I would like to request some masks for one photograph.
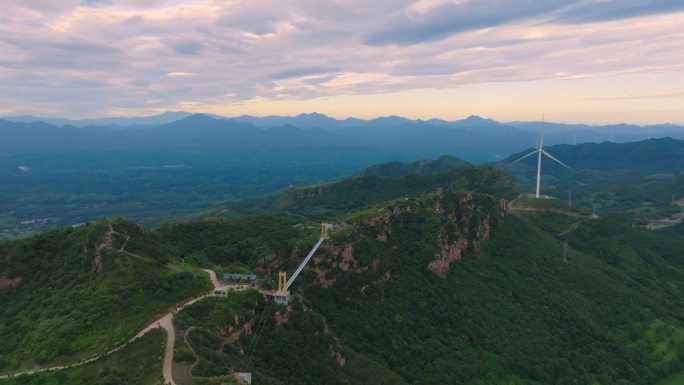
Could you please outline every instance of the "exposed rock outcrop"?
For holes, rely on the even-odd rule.
[[[296,195],[295,195],[297,199],[308,199],[313,198],[322,194],[328,191],[329,187],[326,186],[322,187],[308,189],[301,191],[297,191]]]
[[[346,358],[342,355],[341,350],[339,346],[337,347],[331,346],[331,356],[336,360],[338,364],[342,367],[344,366],[346,362]]]
[[[17,286],[21,283],[22,279],[23,278],[19,276],[12,279],[7,278],[6,274],[2,273],[1,275],[0,273],[0,288],[12,287],[16,287]]]
[[[499,202],[499,206],[501,210],[502,214],[503,215],[511,214],[512,210],[510,206],[510,202],[505,199],[500,199]]]
[[[493,226],[500,222],[511,210],[507,200],[495,200],[490,196],[468,192],[462,193],[447,193],[439,192],[425,200],[407,199],[379,211],[377,215],[370,216],[363,220],[363,225],[372,229],[376,241],[389,243],[387,247],[397,248],[391,238],[394,219],[404,215],[438,215],[452,223],[443,223],[442,234],[438,236],[439,251],[431,258],[426,267],[439,277],[446,277],[452,264],[462,260],[466,255],[482,258],[484,254],[484,245],[490,240]],[[372,263],[361,264],[354,256],[353,243],[342,246],[327,245],[323,247],[327,252],[326,256],[318,255],[314,257],[310,270],[315,273],[317,283],[323,287],[331,287],[335,281],[335,275],[330,273],[334,268],[344,272],[362,272],[370,269],[377,271],[380,263],[378,258],[374,258]],[[386,273],[385,281],[389,281],[390,273]],[[397,223],[407,223],[402,218]]]
[[[468,246],[468,242],[464,237],[460,237],[455,243],[444,243],[439,256],[439,258],[429,263],[428,268],[430,270],[437,275],[443,278],[447,276],[449,269],[451,263],[461,260],[464,252]]]
[[[458,201],[458,210],[447,214],[447,218],[458,226],[452,234],[445,234],[440,237],[441,248],[435,259],[428,264],[428,269],[438,276],[443,278],[447,276],[451,264],[462,259],[466,251],[471,251],[474,256],[482,258],[483,254],[482,247],[491,238],[492,224],[491,215],[497,216],[496,212],[483,213],[484,208],[477,205],[472,194],[468,193]],[[510,211],[509,202],[503,199],[498,201],[498,216],[505,217]],[[443,206],[438,198],[433,208],[437,207],[441,210]],[[475,214],[482,218],[476,223],[472,223]]]

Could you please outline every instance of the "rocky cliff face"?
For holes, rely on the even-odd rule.
[[[6,277],[6,273],[0,273],[0,288],[10,287],[14,287],[19,285],[22,281],[22,277],[16,277],[11,279]]]
[[[505,209],[509,205],[504,200],[500,201],[495,209],[487,209],[480,204],[476,203],[472,193],[468,193],[459,200],[457,206],[452,206],[448,211],[442,208],[442,198],[438,199],[433,206],[435,211],[440,214],[445,215],[453,225],[450,232],[445,226],[445,233],[440,235],[439,242],[441,247],[434,260],[428,264],[428,269],[443,279],[448,274],[451,263],[461,260],[465,253],[469,252],[474,256],[479,258],[483,257],[482,246],[490,239],[492,223],[491,217],[502,218],[509,212]]]
[[[336,281],[336,271],[341,273],[370,271],[391,274],[383,270],[380,257],[368,253],[369,246],[362,247],[362,251],[357,255],[356,244],[360,242],[362,246],[369,242],[374,243],[374,250],[395,250],[399,247],[404,247],[415,240],[409,239],[397,239],[396,233],[397,227],[409,222],[415,226],[429,228],[421,238],[416,237],[415,242],[426,246],[418,252],[428,254],[416,255],[416,259],[425,260],[424,267],[439,277],[446,277],[452,265],[467,256],[482,258],[484,245],[491,238],[493,230],[509,213],[508,202],[504,200],[495,200],[492,196],[462,192],[440,192],[418,199],[407,199],[379,210],[377,214],[360,219],[353,227],[343,243],[336,244],[334,239],[324,246],[314,258],[309,269],[316,274],[316,284],[326,288],[334,285]],[[400,240],[403,246],[398,246]]]
[[[315,197],[321,195],[329,190],[330,186],[322,186],[324,187],[319,187],[303,189],[295,189],[288,193],[289,195],[294,197],[299,200],[306,199],[310,199]]]

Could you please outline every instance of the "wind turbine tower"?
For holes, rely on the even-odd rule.
[[[543,136],[544,118],[544,114],[542,117],[542,124],[540,137],[537,149],[513,162],[516,163],[528,157],[536,154],[538,159],[537,160],[537,171],[536,188],[536,192],[535,197],[540,199],[540,188],[541,174],[542,154],[569,169],[569,167],[551,155],[543,149],[544,138]]]

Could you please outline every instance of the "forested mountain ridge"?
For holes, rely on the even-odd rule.
[[[404,163],[396,161],[382,164],[377,164],[364,169],[356,173],[355,176],[376,175],[383,177],[390,177],[397,178],[405,176],[409,174],[432,175],[449,171],[462,167],[468,166],[471,164],[459,158],[444,155],[434,160],[427,158],[412,162]]]
[[[242,201],[198,213],[190,218],[209,218],[268,213],[285,215],[300,220],[321,219],[342,216],[377,203],[393,199],[404,198],[441,189],[463,189],[477,191],[511,199],[517,196],[517,192],[506,175],[489,166],[474,166],[464,165],[459,160],[440,162],[438,167],[434,171],[426,174],[408,172],[415,163],[398,164],[399,172],[392,171],[390,176],[378,175],[378,172],[369,172],[365,175],[355,176],[332,182],[310,186],[294,187],[256,199]]]
[[[410,383],[422,384],[465,383],[575,384],[645,384],[682,369],[684,362],[684,297],[678,287],[684,280],[684,261],[677,251],[684,247],[684,238],[639,230],[608,219],[584,220],[559,214],[526,212],[508,213],[490,197],[455,192],[423,198],[423,204],[411,200],[388,209],[387,213],[369,217],[335,237],[324,254],[315,258],[311,271],[301,279],[305,295],[329,321],[332,329],[354,349],[386,364]],[[570,245],[567,254],[562,247],[565,241]]]
[[[312,260],[293,288],[306,306],[276,309],[279,314],[266,328],[264,346],[257,351],[253,372],[277,385],[277,378],[294,378],[314,372],[301,362],[280,363],[278,357],[299,355],[297,348],[287,342],[287,319],[305,309],[319,315],[344,348],[362,354],[414,384],[648,384],[684,368],[684,296],[678,288],[684,280],[684,261],[678,251],[684,249],[682,226],[651,233],[611,219],[592,219],[546,212],[512,211],[505,199],[458,189],[436,191],[376,204],[372,209],[349,214],[347,224],[337,229]],[[296,230],[274,219],[246,217],[178,225],[160,229],[160,236],[167,245],[196,251],[190,258],[206,264],[238,264],[273,279],[278,271],[292,271],[315,239],[315,230]],[[240,344],[225,351],[228,357]],[[299,379],[292,383],[315,383]]]
[[[545,147],[547,151],[568,165],[573,170],[588,170],[608,172],[617,172],[641,175],[648,175],[658,173],[677,173],[684,172],[684,141],[667,137],[665,138],[655,139],[624,143],[605,142],[601,143],[585,143],[574,145],[563,144]],[[509,164],[533,150],[529,149],[511,155],[499,163],[503,166]],[[548,172],[553,173],[558,170],[558,166],[551,161],[547,161]]]
[[[164,246],[146,229],[123,220],[108,220],[73,228],[49,232],[35,237],[0,244],[0,274],[2,278],[0,290],[0,363],[0,373],[31,368],[35,365],[46,366],[90,357],[115,347],[133,337],[154,314],[176,302],[209,289],[210,285],[205,278],[196,277],[189,273],[171,271],[162,264],[169,257]],[[120,251],[125,243],[125,252]]]
[[[545,147],[546,151],[570,167],[566,169],[549,158],[543,157],[541,188],[543,194],[550,195],[571,202],[574,206],[589,210],[624,216],[635,223],[642,225],[654,221],[663,221],[674,215],[675,224],[682,210],[676,203],[684,198],[684,186],[681,182],[684,175],[684,141],[668,138],[663,138],[627,143],[617,143],[605,142],[600,144],[586,143],[574,146],[564,145]],[[519,162],[512,162],[529,153],[531,149],[511,156],[505,160],[494,164],[496,168],[507,173],[521,191],[534,191],[536,180],[536,156],[530,157]]]
[[[256,337],[255,325],[264,322],[250,369],[257,384],[446,384],[597,384],[604,385],[649,384],[684,369],[684,295],[679,288],[684,280],[684,233],[682,225],[653,232],[607,217],[516,210],[508,202],[519,194],[505,174],[490,167],[465,166],[431,176],[412,173],[402,177],[361,176],[323,185],[289,190],[261,201],[258,217],[245,212],[231,218],[172,223],[150,231],[122,220],[107,221],[0,244],[0,259],[6,287],[0,290],[2,336],[9,342],[0,354],[6,373],[22,367],[78,358],[82,351],[99,352],[129,335],[157,310],[206,289],[207,281],[124,253],[128,251],[163,262],[168,259],[191,272],[199,267],[225,272],[256,272],[263,289],[273,287],[279,271],[292,272],[318,238],[321,220],[336,223],[332,232],[291,289],[294,298],[289,306],[269,305],[256,291],[199,301],[176,315],[178,365],[183,375],[212,376],[229,374],[240,368],[246,350]],[[182,385],[218,384],[220,380],[187,379]],[[55,328],[49,339],[35,338],[47,327]],[[26,322],[25,311],[37,322]],[[64,383],[57,380],[36,385]]]

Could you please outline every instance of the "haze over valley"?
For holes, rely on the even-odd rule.
[[[250,117],[224,118],[182,113],[170,113],[147,118],[122,118],[106,121],[104,126],[95,126],[93,121],[63,121],[47,118],[7,118],[0,121],[0,128],[8,138],[0,144],[0,163],[5,184],[0,212],[0,237],[7,238],[29,235],[37,231],[79,224],[105,217],[124,216],[147,225],[154,225],[217,205],[273,192],[292,186],[301,186],[345,177],[375,163],[433,158],[448,154],[475,164],[495,162],[536,144],[542,122],[522,122],[504,123],[474,116],[459,121],[429,120],[412,120],[395,116],[366,120],[354,119],[338,120],[319,114],[304,114],[293,117]],[[668,137],[684,139],[684,127],[673,125],[644,126],[628,125],[597,126],[557,124],[546,122],[545,141],[548,145],[638,141],[649,138]],[[157,124],[160,119],[173,120],[164,124]]]

